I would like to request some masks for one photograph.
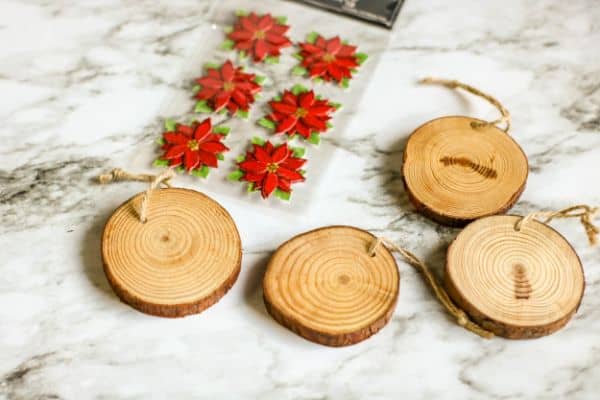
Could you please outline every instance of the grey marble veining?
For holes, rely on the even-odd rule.
[[[426,75],[461,79],[497,96],[513,114],[513,135],[530,158],[530,175],[526,191],[513,211],[519,213],[580,203],[600,204],[600,7],[596,1],[407,1],[363,93],[349,111],[353,119],[326,141],[336,149],[303,217],[251,211],[241,202],[219,193],[210,193],[229,210],[238,224],[244,245],[244,259],[239,280],[226,297],[201,315],[175,320],[153,318],[137,312],[116,300],[102,272],[98,243],[103,225],[114,208],[144,187],[134,183],[98,187],[90,179],[113,166],[148,171],[158,127],[173,103],[189,101],[189,84],[181,79],[192,51],[222,5],[216,0],[129,1],[7,1],[0,2],[0,120],[0,399],[155,399],[172,398],[231,399],[596,399],[600,390],[600,251],[588,246],[582,227],[570,220],[552,224],[573,243],[585,267],[587,287],[582,305],[570,325],[553,335],[532,341],[482,340],[457,327],[438,305],[413,269],[400,262],[402,278],[399,304],[392,320],[379,334],[355,346],[333,350],[304,341],[272,321],[263,307],[260,283],[268,257],[281,242],[302,231],[328,224],[353,224],[399,241],[441,272],[445,248],[459,231],[434,224],[413,211],[402,187],[400,169],[403,149],[410,132],[423,122],[441,115],[464,114],[493,119],[496,111],[485,102],[440,88],[418,86],[415,80]],[[300,14],[294,16],[296,25],[307,30],[315,28]],[[183,179],[181,185],[205,189],[192,179]],[[260,3],[285,8],[286,2],[271,0]],[[235,1],[249,10],[254,2]]]

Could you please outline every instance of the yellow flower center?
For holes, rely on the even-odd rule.
[[[263,30],[257,30],[254,34],[254,38],[257,39],[264,39],[266,34]]]
[[[296,117],[300,118],[305,117],[308,113],[308,111],[306,109],[302,108],[298,108],[295,113]]]
[[[328,63],[335,61],[335,56],[329,53],[327,53],[323,56],[323,60]]]
[[[189,141],[187,145],[189,149],[193,151],[197,151],[199,148],[199,143],[195,140],[193,139]]]
[[[278,165],[274,163],[269,163],[267,166],[267,171],[271,173],[275,173],[278,169]]]
[[[223,90],[226,91],[232,91],[235,87],[234,83],[232,82],[225,82],[223,85]]]

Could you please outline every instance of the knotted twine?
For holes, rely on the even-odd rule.
[[[496,126],[503,123],[505,123],[505,128],[499,128],[508,133],[511,125],[511,119],[509,111],[496,99],[492,96],[481,91],[474,87],[456,80],[449,80],[430,77],[427,77],[420,80],[419,83],[426,84],[439,84],[452,89],[460,88],[470,93],[483,98],[489,102],[497,108],[501,115],[501,118],[491,121],[480,122],[476,121],[471,122],[471,127],[476,128],[487,126]]]
[[[108,173],[98,176],[99,183],[104,184],[122,181],[133,181],[148,182],[149,185],[142,198],[140,203],[140,207],[138,211],[139,218],[141,223],[145,223],[147,220],[147,212],[152,192],[162,185],[166,187],[171,187],[169,180],[175,176],[175,174],[172,167],[157,175],[145,174],[136,174],[127,172],[119,168],[115,168]]]
[[[494,334],[470,320],[465,312],[454,304],[447,293],[438,282],[428,266],[412,253],[389,240],[378,236],[371,245],[368,251],[370,256],[375,256],[377,248],[382,244],[390,250],[398,253],[403,256],[407,263],[422,273],[427,283],[438,300],[451,315],[455,317],[457,324],[474,333],[484,338],[489,339],[495,336]]]
[[[566,208],[556,211],[539,211],[528,214],[517,221],[515,225],[515,230],[520,231],[523,225],[534,219],[541,219],[542,223],[547,224],[554,219],[575,218],[579,218],[587,234],[590,245],[594,246],[597,242],[597,236],[600,232],[600,229],[591,221],[598,215],[600,208],[587,205],[576,205],[571,207]]]

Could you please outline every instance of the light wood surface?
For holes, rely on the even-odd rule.
[[[264,298],[267,309],[275,320],[306,339],[329,346],[340,346],[349,345],[362,341],[380,330],[389,320],[395,308],[399,290],[399,272],[394,257],[383,245],[373,258],[367,251],[375,239],[370,233],[356,228],[344,226],[332,226],[311,231],[295,237],[282,245],[271,258],[263,282]]]
[[[576,311],[582,299],[585,284],[583,271],[579,258],[571,246],[559,233],[549,226],[534,220],[523,224],[520,231],[514,230],[519,216],[493,216],[478,220],[468,225],[457,237],[448,249],[445,281],[447,290],[454,301],[482,326],[500,336],[515,339],[540,337],[552,333],[565,325]]]
[[[475,219],[504,212],[514,205],[525,188],[528,172],[528,164],[527,159],[520,147],[508,134],[494,126],[472,127],[473,122],[483,123],[484,121],[462,116],[437,118],[425,124],[413,132],[408,140],[404,154],[403,177],[407,194],[417,210],[440,223],[453,226],[462,226]]]
[[[102,254],[106,276],[115,292],[124,302],[145,313],[166,317],[180,317],[202,311],[219,300],[234,284],[240,271],[241,259],[241,241],[235,224],[228,212],[215,201],[201,193],[189,189],[170,188],[153,190],[148,205],[147,222],[141,224],[137,212],[142,196],[142,192],[126,202],[115,211],[106,224],[102,239]]]

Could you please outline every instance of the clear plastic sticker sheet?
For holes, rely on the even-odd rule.
[[[390,33],[383,28],[308,6],[286,1],[267,0],[258,2],[240,1],[217,2],[211,12],[209,23],[201,30],[198,42],[189,43],[190,49],[181,76],[182,85],[189,88],[189,96],[168,99],[160,114],[179,123],[189,123],[211,117],[213,127],[219,126],[218,131],[227,133],[221,142],[230,149],[222,154],[217,168],[211,168],[208,174],[195,174],[182,179],[185,185],[205,192],[232,197],[250,207],[266,208],[296,214],[312,206],[311,199],[320,186],[320,176],[328,169],[335,148],[330,142],[343,136],[349,122],[358,109],[361,98],[378,61],[379,55],[386,46]],[[308,160],[298,169],[306,180],[292,184],[290,197],[273,192],[267,199],[239,178],[238,164],[247,151],[252,149],[252,143],[263,143],[268,140],[276,146],[287,142],[294,155]],[[261,90],[247,113],[211,112],[205,101],[200,104],[195,95],[202,85],[197,85],[196,79],[207,74],[207,68],[220,66],[229,60],[235,67],[243,66],[243,72],[255,74],[260,78]],[[280,100],[285,90],[295,92],[312,89],[317,99],[324,99],[335,106],[325,132],[306,138],[299,135],[276,134],[274,128],[277,124],[265,120],[273,111],[269,103],[273,100]],[[260,15],[269,14],[279,22],[289,26],[285,34],[292,44],[281,49],[279,57],[268,57],[257,63],[251,51],[239,52],[228,37],[239,18],[250,13]],[[313,79],[309,78],[309,69],[301,65],[301,43],[315,43],[319,35],[326,40],[339,37],[344,46],[355,46],[360,64],[355,68],[351,79],[338,82],[321,78]],[[159,159],[164,153],[157,143],[154,158]],[[156,138],[160,138],[166,127],[157,127]],[[185,172],[180,170],[179,175],[186,176]],[[165,166],[158,162],[157,168]]]

